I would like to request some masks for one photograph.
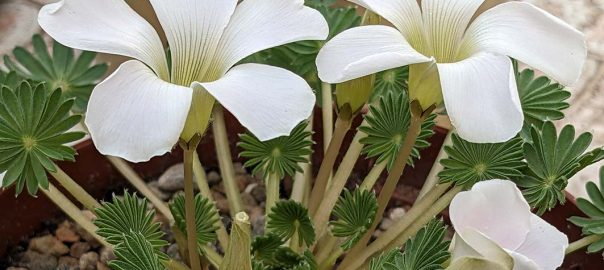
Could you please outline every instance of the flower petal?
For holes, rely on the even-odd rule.
[[[569,86],[577,81],[581,73],[586,57],[587,52],[584,35],[580,32],[556,17],[528,3],[514,1],[495,6],[478,17],[469,27],[462,50],[462,54],[471,54],[480,51],[487,51],[500,53],[519,60],[551,76],[561,83]]]
[[[172,82],[182,85],[189,85],[194,81],[210,81],[218,79],[222,74],[208,69],[213,68],[211,61],[217,50],[220,39],[231,18],[237,4],[237,0],[151,0],[151,2],[165,32],[170,46],[172,58]]]
[[[91,96],[86,117],[86,123],[96,147],[102,154],[121,157],[133,162],[147,161],[154,156],[161,155],[171,150],[178,140],[183,129],[190,105],[192,96],[192,89],[179,86],[165,82],[158,78],[149,68],[139,61],[131,60],[121,65],[118,70],[95,88]]]
[[[518,248],[515,251],[525,256],[537,264],[541,270],[555,270],[562,264],[565,256],[565,251],[569,244],[569,241],[567,236],[538,216],[533,214],[531,218],[531,228],[524,243]]]
[[[257,64],[242,64],[231,69],[224,77],[217,81],[208,83],[194,83],[193,87],[203,87],[211,94],[227,109],[251,132],[261,140],[267,140],[290,134],[294,127],[302,121],[310,116],[315,104],[315,96],[310,87],[304,79],[287,70],[270,66]]]
[[[509,252],[510,256],[512,256],[512,257],[514,261],[514,266],[512,270],[547,270],[541,268],[534,262],[530,260],[530,259],[523,255],[515,252]],[[554,268],[550,270],[555,270],[555,268]]]
[[[449,62],[454,61],[459,46],[470,21],[475,13],[485,0],[449,0],[445,1],[439,0],[421,0],[422,10],[422,15],[428,40],[431,45],[432,53],[439,62]]]
[[[445,64],[437,64],[446,108],[450,118],[460,136],[466,140],[477,143],[490,143],[507,141],[517,135],[522,127],[524,118],[520,102],[512,66],[510,59],[504,56],[487,53],[481,53],[460,62]]]
[[[345,31],[341,33],[325,44],[319,53],[316,59],[319,76],[323,81],[331,83],[339,83],[386,70],[411,64],[427,62],[431,59],[414,50],[405,39],[402,34],[392,27],[386,26],[373,25],[353,28]]]
[[[384,18],[394,25],[398,29],[399,29],[410,42],[419,46],[424,45],[424,31],[422,19],[422,13],[416,0],[349,0],[349,1],[371,10]]]
[[[450,207],[450,217],[455,230],[462,238],[468,241],[466,233],[467,229],[472,229],[476,230],[495,242],[504,249],[514,250],[522,244],[530,230],[531,222],[531,212],[528,204],[522,195],[520,191],[513,182],[504,180],[491,180],[477,183],[470,191],[460,193],[452,201]]]
[[[513,260],[511,256],[495,242],[476,230],[471,228],[465,228],[462,233],[458,232],[455,235],[451,244],[451,259],[453,264],[465,258],[480,258],[490,262],[490,266],[495,265],[500,266],[495,269],[510,269],[513,264]]]
[[[160,38],[152,26],[133,10],[122,0],[90,0],[86,1],[78,0],[62,0],[62,1],[44,6],[40,11],[38,19],[39,24],[48,34],[61,43],[72,48],[126,56],[140,60],[148,65],[162,78],[167,79],[168,75],[167,64],[163,47]]]
[[[304,40],[325,40],[329,33],[329,28],[325,19],[318,10],[304,6],[304,0],[292,0],[282,1],[268,0],[246,0],[239,4],[236,9],[219,45],[221,51],[215,60],[223,67],[225,71],[244,58],[259,51],[289,43]]]

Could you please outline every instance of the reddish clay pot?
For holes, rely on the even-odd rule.
[[[0,258],[4,257],[7,250],[21,241],[32,235],[43,226],[43,221],[62,215],[60,210],[43,195],[33,198],[25,193],[15,198],[13,189],[0,191],[0,241]],[[65,162],[60,163],[61,168],[77,181],[94,196],[101,199],[108,191],[125,184],[124,180],[105,158],[95,149],[91,141],[86,141],[76,146],[78,153],[77,162],[73,163]],[[447,130],[436,127],[436,133],[431,139],[432,146],[421,152],[421,160],[417,161],[415,168],[407,168],[400,182],[420,189],[431,168],[446,137]],[[569,201],[566,205],[558,207],[544,216],[546,220],[553,224],[568,235],[571,241],[580,239],[581,235],[580,229],[566,221],[569,216],[581,215],[581,211],[575,206],[573,197],[568,195]],[[181,152],[177,148],[173,152],[153,159],[148,163],[132,165],[140,175],[146,178],[156,177],[171,165],[178,163],[181,159]],[[582,252],[577,252],[567,258],[562,269],[576,269],[593,270],[604,269],[604,262],[599,254],[587,255]],[[213,137],[210,131],[204,138],[198,150],[203,164],[208,168],[216,168],[218,163],[215,154],[215,148],[213,144]],[[235,161],[239,159],[236,155],[236,144],[238,137],[244,130],[232,116],[226,113],[232,153]],[[373,160],[359,159],[354,172],[358,175],[366,175],[373,164]],[[323,149],[322,142],[322,134],[316,133],[313,138],[317,143],[315,149]],[[320,164],[322,157],[322,151],[317,151],[313,156],[314,165]],[[315,130],[320,130],[321,124],[321,117],[315,117]],[[343,146],[349,145],[354,133],[350,131]],[[355,127],[359,125],[360,121],[356,121]],[[338,162],[342,157],[344,153],[341,153]],[[318,166],[314,166],[316,174]]]

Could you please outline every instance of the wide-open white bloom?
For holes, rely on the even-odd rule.
[[[122,0],[64,0],[43,7],[39,15],[39,22],[43,29],[58,41],[73,48],[127,56],[135,59],[122,64],[118,70],[95,88],[90,99],[86,121],[95,145],[104,154],[123,157],[131,161],[143,161],[170,151],[180,137],[187,140],[197,133],[203,133],[208,125],[215,98],[258,138],[265,140],[288,134],[301,121],[309,116],[314,106],[315,98],[309,86],[302,78],[284,69],[258,64],[244,64],[231,68],[239,61],[256,52],[272,47],[301,40],[324,40],[328,34],[328,24],[319,12],[304,6],[303,0],[247,0],[238,5],[236,0],[150,0],[163,28],[169,44],[171,55],[171,72],[158,32]]]
[[[530,211],[530,207],[519,190],[513,182],[504,180],[491,180],[477,183],[470,191],[459,193],[453,200],[450,206],[450,215],[453,226],[456,232],[452,245],[452,262],[466,258],[484,258],[504,265],[508,263],[513,265],[513,270],[554,270],[562,264],[565,256],[565,251],[569,244],[567,236]],[[499,252],[502,248],[506,253]]]
[[[583,34],[546,12],[528,3],[510,2],[497,5],[484,12],[471,22],[473,16],[485,0],[422,0],[419,6],[417,0],[348,0],[373,11],[390,22],[394,27],[376,25],[353,28],[343,32],[327,43],[320,52],[316,62],[321,80],[331,83],[339,83],[389,69],[410,65],[410,78],[409,85],[410,97],[419,101],[424,109],[443,101],[453,124],[464,139],[478,143],[499,142],[508,140],[519,133],[523,123],[523,116],[510,57],[517,59],[548,74],[564,85],[572,85],[579,78],[586,56],[586,48]]]

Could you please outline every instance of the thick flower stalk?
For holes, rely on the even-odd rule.
[[[564,85],[571,85],[579,79],[586,56],[586,47],[583,34],[550,14],[528,3],[514,1],[495,5],[479,15],[475,13],[486,0],[348,0],[373,11],[389,21],[394,27],[377,25],[357,27],[341,33],[326,44],[318,55],[317,62],[320,79],[330,83],[340,83],[390,69],[410,65],[409,85],[410,99],[419,101],[423,109],[443,103],[453,124],[462,138],[475,143],[502,142],[516,136],[523,126],[523,115],[510,56],[546,73]]]
[[[456,232],[451,246],[452,258],[452,269],[462,269],[455,268],[456,264],[463,264],[469,261],[483,260],[491,265],[491,270],[496,264],[498,269],[511,269],[512,264],[514,270],[556,270],[562,263],[565,256],[565,251],[569,244],[567,236],[530,211],[529,205],[513,182],[502,180],[491,180],[477,183],[470,191],[459,193],[452,201],[450,207],[450,218]]]
[[[179,140],[188,141],[197,134],[202,135],[209,124],[213,106],[216,99],[234,115],[240,122],[260,139],[265,140],[289,134],[298,123],[309,116],[314,106],[315,97],[309,85],[300,77],[283,69],[257,64],[244,64],[232,67],[246,57],[261,50],[291,42],[310,39],[325,39],[329,33],[327,23],[318,11],[304,6],[303,0],[247,0],[239,4],[237,0],[150,0],[166,35],[171,55],[169,64],[159,36],[155,29],[122,0],[65,0],[42,7],[38,20],[43,29],[62,44],[79,49],[127,56],[135,59],[122,64],[118,70],[95,88],[90,99],[86,121],[93,140],[101,153],[139,162],[170,151]]]

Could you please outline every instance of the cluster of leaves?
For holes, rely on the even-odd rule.
[[[556,128],[552,122],[546,122],[541,129],[533,127],[531,131],[531,142],[524,144],[524,156],[529,166],[523,171],[524,177],[517,179],[518,185],[522,187],[524,195],[531,206],[537,209],[540,214],[553,208],[559,203],[564,203],[566,199],[564,192],[570,178],[587,166],[604,159],[604,148],[598,148],[590,152],[586,152],[592,141],[593,135],[589,133],[584,133],[575,138],[575,130],[573,126],[565,126],[558,135]]]
[[[195,206],[195,216],[198,248],[201,253],[202,251],[202,247],[207,244],[215,241],[216,237],[216,230],[219,228],[215,225],[220,219],[220,218],[215,206],[212,201],[200,194],[196,194],[194,202]],[[175,223],[179,230],[186,235],[185,199],[183,194],[180,194],[174,198],[170,205],[170,209],[174,217]]]
[[[352,248],[363,236],[371,226],[375,218],[378,208],[376,196],[373,192],[364,190],[357,188],[353,193],[346,189],[343,194],[339,199],[332,213],[336,219],[331,222],[332,227],[331,231],[334,236],[347,239],[340,246],[345,250]]]
[[[250,132],[240,135],[240,141],[238,146],[243,149],[239,156],[249,159],[243,165],[253,169],[254,174],[263,171],[266,179],[270,173],[276,173],[280,179],[287,175],[292,176],[297,172],[303,172],[300,163],[309,163],[309,156],[312,152],[311,146],[315,143],[311,139],[312,132],[307,130],[308,122],[304,121],[294,128],[290,135],[280,137],[267,141],[261,141]]]
[[[270,233],[264,236],[256,237],[252,243],[252,262],[254,270],[313,270],[317,269],[317,264],[311,252],[307,251],[302,254],[297,253],[285,245],[286,242],[279,236]]]
[[[409,67],[405,66],[403,67],[397,68],[380,72],[376,74],[375,79],[374,87],[372,96],[370,99],[370,103],[374,103],[381,97],[383,97],[390,93],[397,93],[401,91],[407,91],[408,87]]]
[[[164,235],[160,228],[160,223],[154,222],[153,218],[155,214],[154,210],[149,210],[147,201],[136,196],[125,193],[122,198],[115,196],[112,202],[104,202],[101,207],[96,210],[97,218],[94,222],[99,228],[97,232],[99,235],[105,238],[107,242],[115,246],[115,254],[117,259],[109,262],[109,266],[114,269],[123,270],[162,270],[166,269],[161,262],[168,260],[168,256],[160,250],[169,243],[161,239]]]
[[[444,147],[448,157],[440,161],[444,168],[438,175],[442,182],[453,182],[457,185],[469,188],[479,181],[494,179],[502,179],[513,180],[522,176],[521,170],[526,166],[523,160],[522,144],[523,142],[520,138],[516,138],[504,143],[478,144],[465,141],[456,134],[452,134],[452,145]]]
[[[370,111],[365,117],[368,126],[362,126],[358,129],[368,135],[360,141],[365,145],[363,152],[369,158],[378,157],[376,163],[387,162],[387,168],[390,169],[393,165],[406,136],[411,120],[411,115],[408,95],[403,91],[397,92],[390,92],[379,99],[379,103],[374,105],[370,105]],[[414,159],[420,159],[420,150],[424,149],[430,146],[428,140],[434,133],[433,129],[435,124],[435,119],[436,115],[431,115],[423,123],[411,155],[408,161],[408,165],[414,165]]]
[[[25,81],[15,83],[15,76],[9,74],[1,76],[6,80],[12,80],[11,84],[18,84],[16,88],[12,89],[4,85],[0,87],[0,172],[6,172],[2,184],[3,188],[16,184],[16,194],[20,194],[25,186],[31,195],[35,195],[40,187],[48,190],[49,184],[46,171],[56,172],[57,168],[53,161],[61,161],[65,160],[74,161],[76,153],[74,149],[65,145],[85,137],[83,132],[67,132],[80,122],[81,116],[77,115],[70,115],[70,110],[74,102],[74,99],[64,100],[60,91],[47,92],[43,84],[32,85]]]
[[[595,242],[588,246],[588,252],[593,253],[604,250],[604,166],[600,170],[600,189],[594,182],[588,182],[586,188],[590,201],[583,198],[577,199],[577,206],[590,218],[580,217],[573,217],[569,219],[573,224],[583,228],[583,235],[594,235],[601,236],[600,240]]]
[[[405,248],[404,253],[397,249],[387,252],[378,257],[373,259],[370,263],[369,270],[425,270],[442,269],[441,265],[449,259],[450,253],[448,252],[449,242],[444,240],[446,229],[442,221],[433,220],[421,230],[412,238],[405,243]]]

